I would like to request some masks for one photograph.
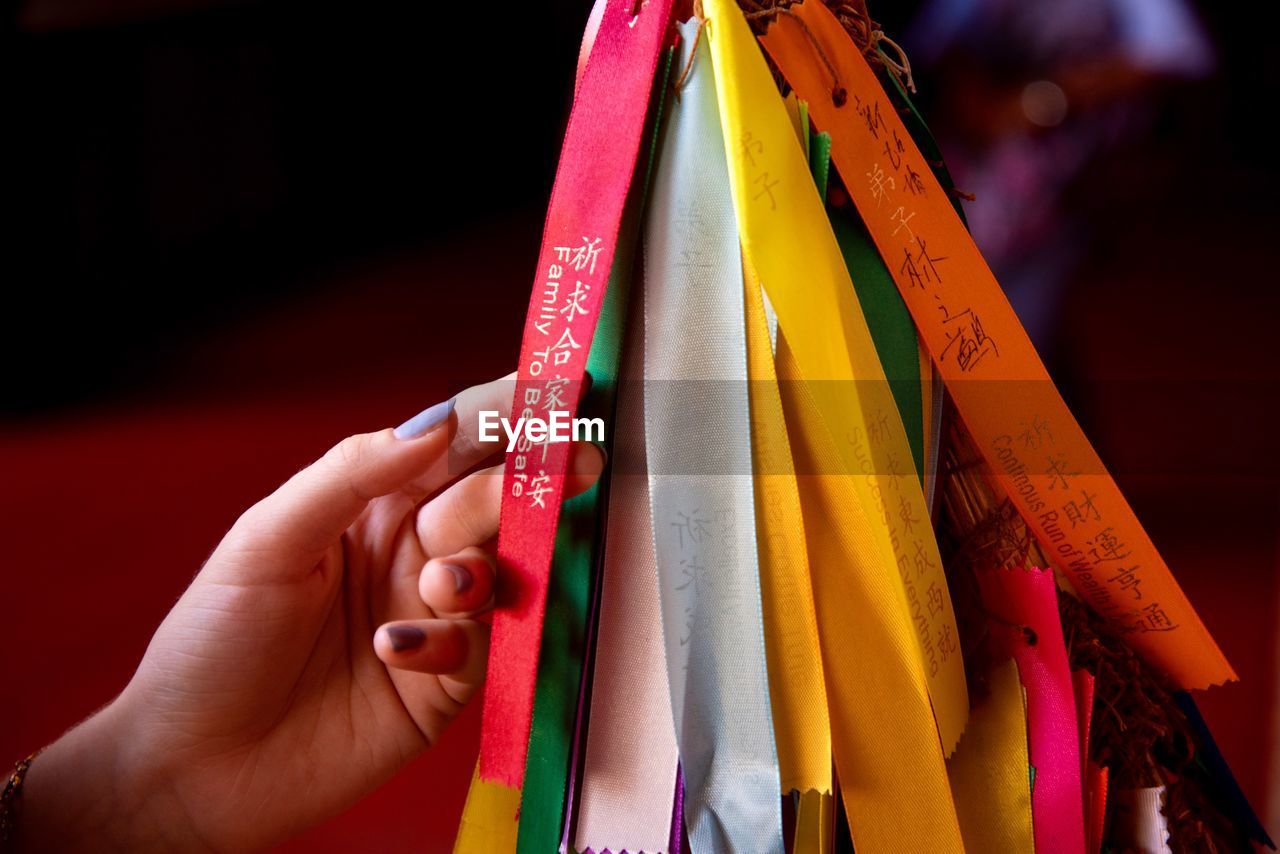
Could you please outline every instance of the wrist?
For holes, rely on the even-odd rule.
[[[23,787],[15,831],[17,850],[128,851],[203,847],[192,837],[190,823],[165,781],[162,763],[149,761],[130,732],[127,715],[117,700],[81,723],[46,748],[31,765]]]

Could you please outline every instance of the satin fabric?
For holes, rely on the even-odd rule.
[[[576,389],[584,371],[612,263],[622,217],[640,150],[654,76],[670,16],[672,0],[651,0],[637,9],[620,0],[606,5],[574,102],[552,191],[518,363],[513,415],[527,418],[557,410],[572,418],[577,408]],[[548,581],[570,447],[568,442],[531,443],[524,438],[507,454],[497,550],[504,582],[499,589],[493,619],[480,744],[480,777],[518,790],[523,782]]]
[[[706,39],[698,39],[699,20],[680,23],[681,49],[678,67],[687,68],[682,88],[672,100],[655,175],[645,234],[644,417],[653,533],[672,710],[685,785],[684,810],[692,852],[782,851],[778,763],[772,724],[762,620],[753,498],[742,279],[738,236],[720,132],[715,85]]]
[[[1020,679],[1027,692],[1029,758],[1034,771],[1032,796],[1035,848],[1041,854],[1083,854],[1086,848],[1085,839],[1079,721],[1057,604],[1057,590],[1053,569],[989,569],[976,572],[983,607],[991,617],[988,622],[989,639],[995,649],[1017,662]]]
[[[1008,302],[955,211],[951,196],[941,187],[865,59],[832,12],[819,0],[805,0],[771,22],[761,41],[788,82],[809,105],[816,123],[832,134],[832,157],[898,288],[968,430],[993,471],[995,481],[1015,505],[1038,540],[1085,601],[1112,624],[1142,656],[1183,688],[1203,688],[1236,677],[1057,391]],[[1141,584],[1141,601],[1132,593]]]
[[[577,810],[576,849],[597,851],[664,852],[669,841],[677,752],[661,627],[661,610],[651,524],[644,438],[644,386],[635,380],[643,372],[643,283],[633,296],[617,413],[614,420],[614,448],[602,590],[581,793]]]

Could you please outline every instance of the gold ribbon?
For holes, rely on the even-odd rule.
[[[965,735],[947,765],[963,837],[968,849],[975,852],[1006,852],[1010,854],[1034,854],[1026,710],[1023,691],[1016,664],[1011,660],[991,669],[988,696],[974,708]]]
[[[454,847],[454,854],[500,854],[516,851],[521,790],[480,779],[478,762],[470,786]]]
[[[824,852],[823,841],[830,833],[829,823],[821,820],[828,811],[831,788],[831,734],[801,506],[773,361],[772,347],[759,283],[747,268],[745,272],[745,309],[754,483],[765,636],[770,691],[782,792],[798,791],[801,797],[797,812],[795,852]]]
[[[802,474],[797,477],[810,553],[810,562],[832,726],[833,753],[856,850],[863,854],[904,851],[961,852],[964,848],[930,706],[924,669],[912,639],[912,631],[902,591],[876,553],[872,517],[864,509],[850,474]],[[784,327],[778,339],[779,384],[798,471],[832,471],[840,460],[809,387],[801,377]]]

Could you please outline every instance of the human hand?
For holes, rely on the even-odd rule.
[[[496,578],[493,556],[483,548],[497,533],[502,482],[501,463],[461,477],[503,446],[476,441],[477,412],[483,408],[509,414],[513,384],[510,377],[468,390],[397,428],[348,438],[239,518],[157,631],[133,679],[117,699],[46,750],[27,774],[19,832],[27,846],[44,850],[85,848],[253,850],[281,841],[349,806],[433,744],[480,686],[486,667],[489,625],[477,618],[492,605]],[[573,448],[565,494],[581,492],[597,478],[605,462],[598,448],[580,443]]]

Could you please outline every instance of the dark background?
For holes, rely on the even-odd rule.
[[[0,761],[28,753],[107,700],[123,685],[155,625],[239,511],[345,434],[390,425],[467,384],[503,374],[513,365],[588,2],[468,5],[373,2],[343,7],[284,2],[32,0],[3,6],[4,135],[3,388],[0,398],[0,566],[7,640],[0,648]],[[1087,260],[1069,288],[1051,361],[1073,406],[1244,681],[1204,695],[1202,705],[1264,821],[1273,765],[1278,496],[1274,438],[1278,368],[1273,327],[1280,305],[1272,263],[1277,169],[1268,132],[1278,67],[1264,27],[1229,5],[1200,3],[1198,11],[1219,53],[1218,73],[1164,101],[1149,133],[1094,166],[1075,189],[1075,204],[1093,224]],[[449,850],[473,756],[477,717],[473,708],[442,747],[348,814],[297,843],[308,850]],[[872,4],[890,34],[904,30],[914,4]],[[918,75],[926,106],[932,81]]]

